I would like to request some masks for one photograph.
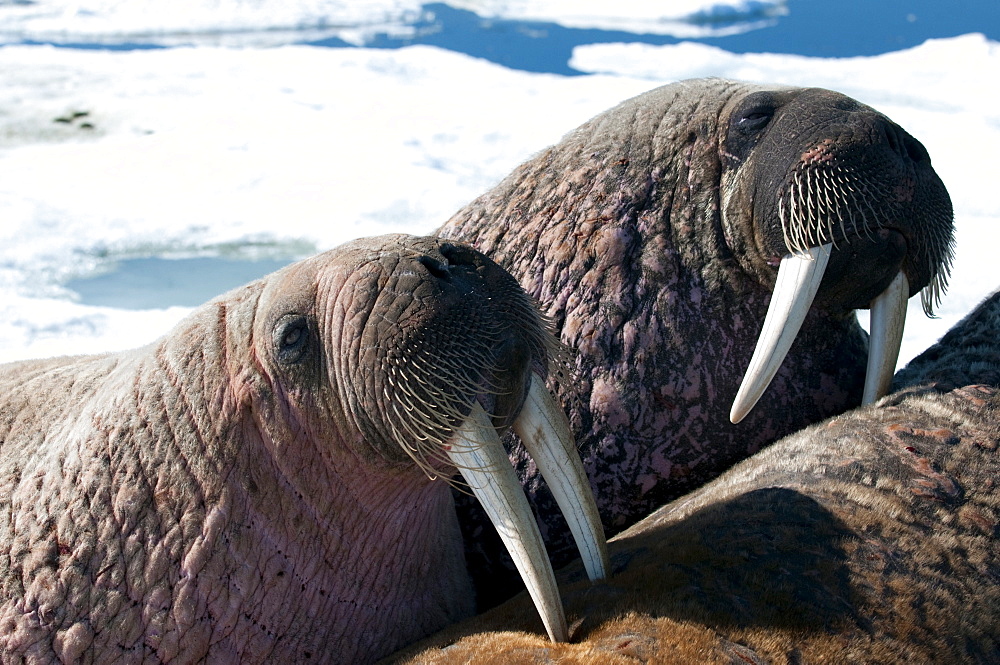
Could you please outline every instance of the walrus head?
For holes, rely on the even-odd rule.
[[[553,640],[566,640],[567,628],[552,571],[536,523],[498,436],[510,427],[528,444],[541,471],[562,495],[561,505],[576,534],[581,551],[594,579],[606,576],[607,556],[596,507],[565,417],[543,384],[559,348],[534,306],[517,282],[490,259],[461,243],[430,238],[385,237],[355,241],[337,249],[337,260],[305,261],[271,277],[259,298],[267,315],[257,317],[253,333],[267,393],[281,391],[281,400],[269,394],[260,403],[284,405],[259,419],[274,439],[307,433],[309,439],[337,443],[319,451],[328,466],[343,467],[345,453],[361,459],[368,472],[424,473],[427,482],[459,472],[484,506],[518,566]]]
[[[722,203],[724,231],[741,266],[763,282],[777,280],[758,345],[730,414],[734,423],[742,419],[760,397],[780,365],[812,303],[853,309],[872,307],[872,329],[864,401],[869,402],[885,393],[892,378],[902,336],[907,298],[920,291],[924,311],[931,316],[946,287],[953,251],[952,205],[923,145],[884,115],[842,94],[817,88],[760,90],[737,98],[723,114],[729,116],[722,147]]]

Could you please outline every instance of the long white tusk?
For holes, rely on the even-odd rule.
[[[813,247],[804,253],[785,256],[780,263],[775,287],[760,335],[748,369],[733,404],[730,416],[731,422],[738,423],[745,417],[757,402],[775,375],[797,334],[812,303],[823,277],[830,257],[832,242],[818,247]]]
[[[901,270],[886,289],[871,302],[871,309],[869,351],[866,378],[863,396],[863,404],[871,403],[887,393],[894,374],[904,330],[909,290],[908,280]]]
[[[459,429],[447,448],[448,455],[483,506],[508,550],[540,615],[550,639],[554,641],[566,641],[568,637],[567,623],[553,572],[540,534],[527,500],[502,444],[488,416],[479,404],[475,403],[469,416]]]
[[[524,405],[512,427],[531,456],[549,487],[570,529],[582,557],[590,581],[605,579],[610,568],[606,542],[598,510],[585,471],[574,442],[566,415],[547,390],[542,379],[536,373],[532,378]]]

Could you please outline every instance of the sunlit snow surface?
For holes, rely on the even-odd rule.
[[[194,294],[190,274],[199,258],[214,257],[216,271],[241,279],[246,266],[274,266],[361,236],[393,232],[428,233],[521,162],[591,116],[624,99],[672,80],[708,75],[828,87],[840,90],[885,112],[925,143],[954,200],[958,251],[949,294],[933,322],[912,306],[901,361],[925,348],[1000,283],[993,256],[1000,213],[995,155],[1000,154],[1000,114],[990,82],[1000,70],[1000,46],[979,36],[969,35],[870,58],[830,59],[731,53],[692,43],[664,46],[609,44],[577,47],[570,65],[593,75],[572,77],[516,71],[450,51],[418,46],[396,50],[338,49],[303,46],[240,49],[205,46],[153,50],[101,51],[14,45],[0,50],[0,360],[119,349],[143,344],[160,335],[189,310],[181,296]],[[72,284],[92,303],[78,279],[99,275],[163,284],[155,298],[111,301],[115,306],[82,304]],[[266,6],[233,1],[199,24],[209,32],[265,32],[263,25],[305,25],[309,3],[290,4],[282,21],[241,11],[226,19],[226,6]],[[420,10],[420,4],[388,1],[364,5],[385,10],[344,21],[356,29],[379,22],[406,25],[399,13]],[[20,23],[10,22],[10,4],[0,7],[1,31],[27,26],[27,13],[89,6],[84,2],[19,4]],[[107,37],[144,30],[140,14],[114,16],[105,8],[104,27],[91,33]],[[84,33],[84,20],[49,11],[50,29]],[[453,2],[512,16],[532,3]],[[187,3],[165,3],[163,17]]]
[[[359,46],[380,33],[406,35],[421,14],[430,11],[421,0],[106,0],[0,0],[0,44],[26,41],[68,43],[263,46],[337,38]],[[783,13],[786,0],[673,0],[664,3],[641,0],[446,0],[439,3],[476,14],[484,18],[548,22],[574,28],[617,30],[642,34],[662,34],[687,37],[736,33]]]

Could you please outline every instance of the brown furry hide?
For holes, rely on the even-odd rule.
[[[392,660],[408,663],[1000,663],[1000,560],[997,555],[1000,532],[1000,296],[998,292],[899,374],[897,392],[874,405],[849,412],[784,439],[704,487],[664,507],[616,538],[611,547],[615,575],[605,584],[589,585],[577,564],[561,571],[564,597],[573,627],[572,644],[546,642],[524,594],[484,615],[451,628]]]

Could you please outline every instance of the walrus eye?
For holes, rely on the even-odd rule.
[[[290,314],[281,318],[275,326],[273,337],[276,351],[276,356],[279,363],[287,365],[296,363],[301,360],[309,346],[310,331],[307,316]]]
[[[770,121],[773,117],[775,112],[773,108],[767,108],[765,109],[755,109],[741,116],[737,121],[737,128],[744,133],[750,133],[757,132],[764,128]]]
[[[758,92],[750,95],[730,114],[723,152],[727,166],[734,168],[748,158],[750,153],[765,136],[765,132],[783,102],[771,92]]]

